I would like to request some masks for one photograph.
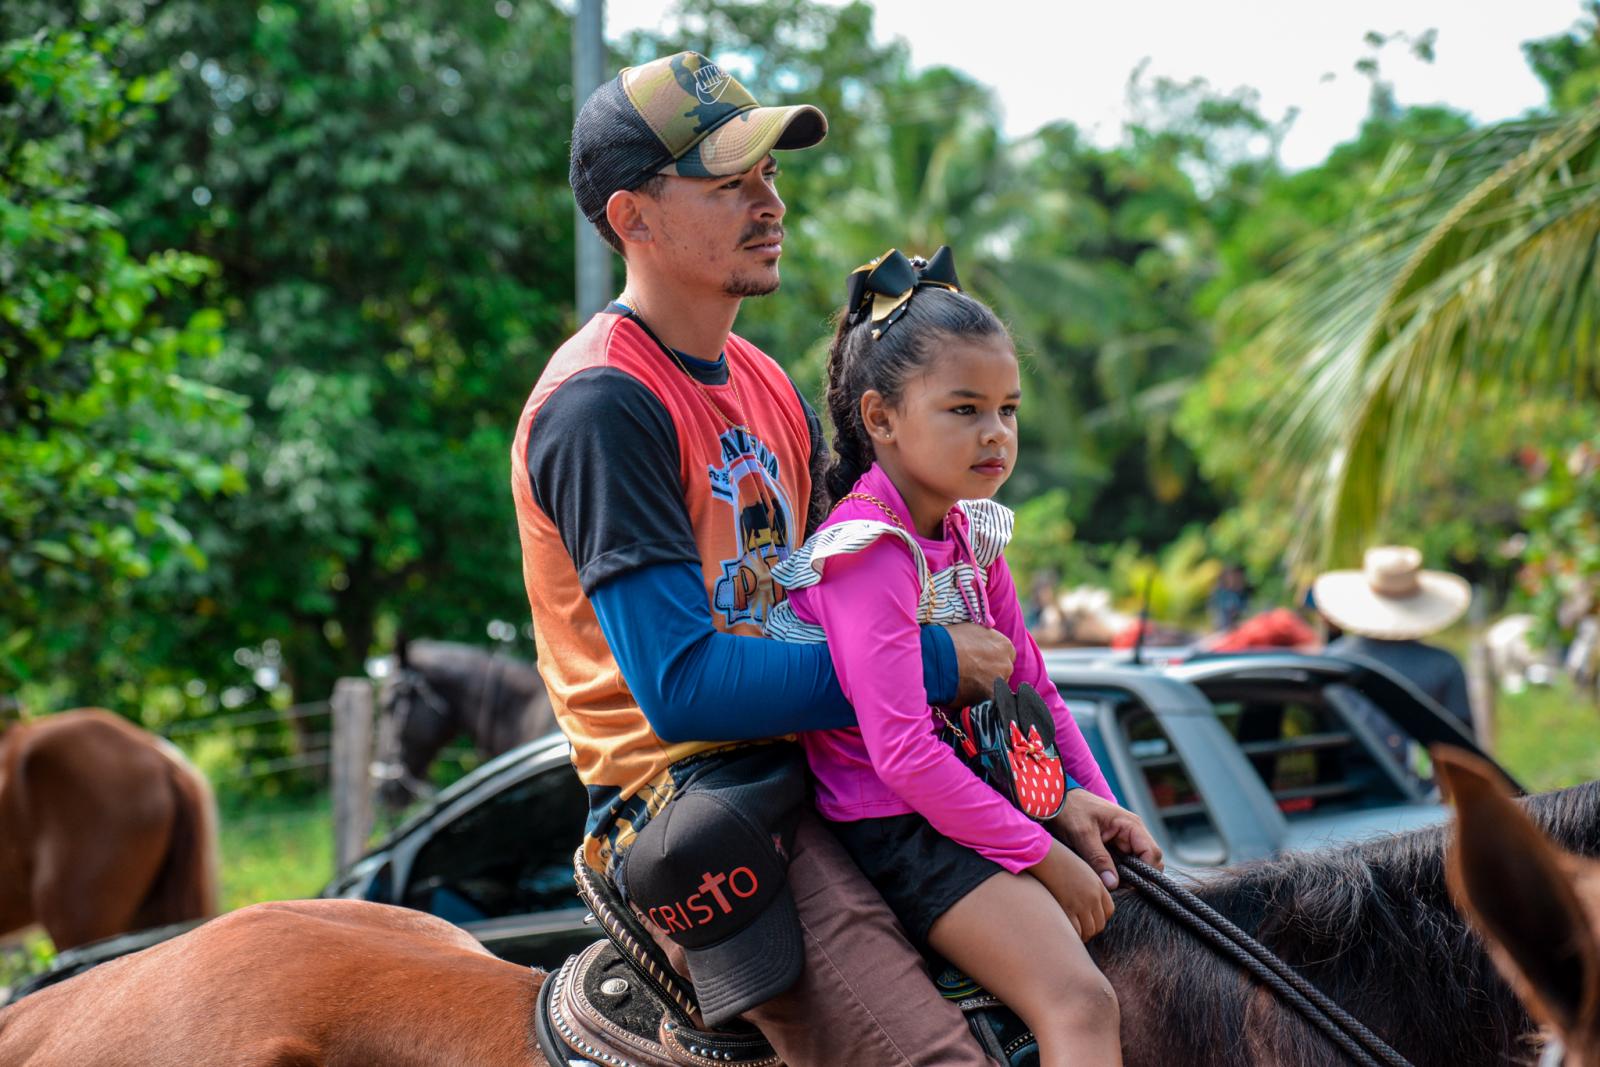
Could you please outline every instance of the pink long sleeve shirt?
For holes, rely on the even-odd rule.
[[[1015,873],[1042,861],[1052,841],[1045,827],[1025,816],[976,776],[937,735],[937,722],[923,686],[918,625],[922,579],[910,547],[896,535],[885,535],[859,550],[827,556],[817,584],[789,590],[793,613],[800,621],[822,627],[842,689],[857,711],[858,728],[811,732],[800,735],[817,782],[817,809],[830,820],[847,821],[920,813],[941,833]],[[1010,638],[1017,652],[1011,687],[1027,682],[1037,689],[1053,713],[1064,768],[1081,786],[1116,802],[1078,727],[1046,673],[1040,649],[1024,626],[1016,587],[999,550],[987,570],[986,597],[963,598],[969,604],[986,601],[990,618],[980,619]],[[886,503],[923,551],[931,574],[965,561],[980,567],[968,553],[970,529],[966,514],[958,506],[947,515],[943,540],[917,536],[911,515],[889,478],[874,464],[854,489]],[[867,501],[848,500],[835,509],[817,532],[853,518],[887,523],[888,515]]]

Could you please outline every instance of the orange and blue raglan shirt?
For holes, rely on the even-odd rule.
[[[694,757],[739,743],[726,737],[767,738],[797,728],[792,714],[785,729],[770,729],[772,707],[831,687],[833,711],[802,722],[807,729],[852,721],[827,662],[794,661],[803,683],[764,692],[740,689],[737,677],[704,713],[724,740],[665,739],[657,733],[623,675],[590,595],[625,587],[630,574],[692,573],[704,598],[702,614],[718,632],[759,639],[767,610],[784,595],[769,574],[805,536],[813,466],[822,453],[820,424],[783,369],[749,342],[733,335],[716,363],[669,355],[617,304],[592,319],[553,356],[524,407],[512,450],[512,486],[539,662],[561,727],[572,744],[574,766],[591,795],[587,840],[590,862],[601,868],[667,800]],[[793,647],[763,640],[752,652],[786,658]],[[747,717],[747,731],[727,720]]]

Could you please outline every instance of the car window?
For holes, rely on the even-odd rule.
[[[1119,709],[1118,717],[1129,753],[1147,791],[1156,817],[1165,831],[1167,851],[1179,862],[1197,865],[1218,865],[1226,860],[1226,846],[1201,795],[1171,738],[1154,715],[1140,703],[1129,701]]]
[[[1120,803],[1127,804],[1125,788],[1118,775],[1107,748],[1106,740],[1102,735],[1100,723],[1096,715],[1097,706],[1083,701],[1069,700],[1068,705],[1095,762],[1113,793]]]
[[[522,780],[472,808],[441,829],[418,852],[407,881],[404,904],[459,923],[576,905],[571,859],[581,837],[587,806],[585,792],[570,768],[562,765]]]
[[[1396,779],[1405,758],[1405,743],[1377,730],[1352,724],[1354,701],[1329,700],[1330,694],[1317,689],[1285,686],[1234,686],[1203,687],[1222,721],[1288,820],[1406,802],[1409,798]]]

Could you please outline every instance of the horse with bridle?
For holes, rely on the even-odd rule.
[[[491,654],[472,646],[450,642],[402,639],[397,646],[394,671],[380,687],[381,745],[374,772],[382,781],[378,797],[393,808],[432,794],[427,771],[447,743],[465,732],[481,757],[493,757],[556,729],[552,705],[538,671],[531,665],[501,652]]]
[[[0,1062],[18,1067],[220,1061],[245,1067],[372,1064],[522,1067],[547,1063],[535,1034],[549,1010],[539,994],[562,979],[497,959],[449,923],[418,913],[371,903],[329,900],[258,905],[213,921],[182,937],[36,992],[0,1013]],[[1443,858],[1445,830],[1442,826],[1321,853],[1302,853],[1240,866],[1193,886],[1194,895],[1260,941],[1417,1067],[1482,1067],[1529,1062],[1536,1024],[1449,898]],[[1144,896],[1123,888],[1112,921],[1090,947],[1120,998],[1125,1061],[1129,1066],[1340,1065],[1346,1056],[1277,994],[1195,937]],[[1562,848],[1588,857],[1600,854],[1600,782],[1519,801],[1534,825]],[[686,1054],[681,1063],[729,1061]],[[617,989],[613,975],[594,989]]]
[[[80,709],[0,727],[0,935],[39,923],[59,951],[123,932],[214,915],[217,907],[216,813],[212,793],[204,777],[169,743],[102,709]]]

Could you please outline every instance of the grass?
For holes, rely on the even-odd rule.
[[[8,945],[0,949],[0,1000],[4,997],[5,991],[12,985],[31,975],[45,970],[55,957],[49,938],[41,932],[30,932],[17,944]]]
[[[264,901],[314,896],[333,876],[332,812],[329,796],[325,793],[307,797],[244,801],[235,799],[224,800],[221,815],[221,903],[225,911]]]
[[[1600,708],[1586,698],[1576,694],[1564,676],[1549,686],[1530,686],[1519,694],[1499,694],[1496,719],[1497,738],[1494,753],[1501,763],[1531,791],[1538,792],[1565,787],[1600,777]]]

